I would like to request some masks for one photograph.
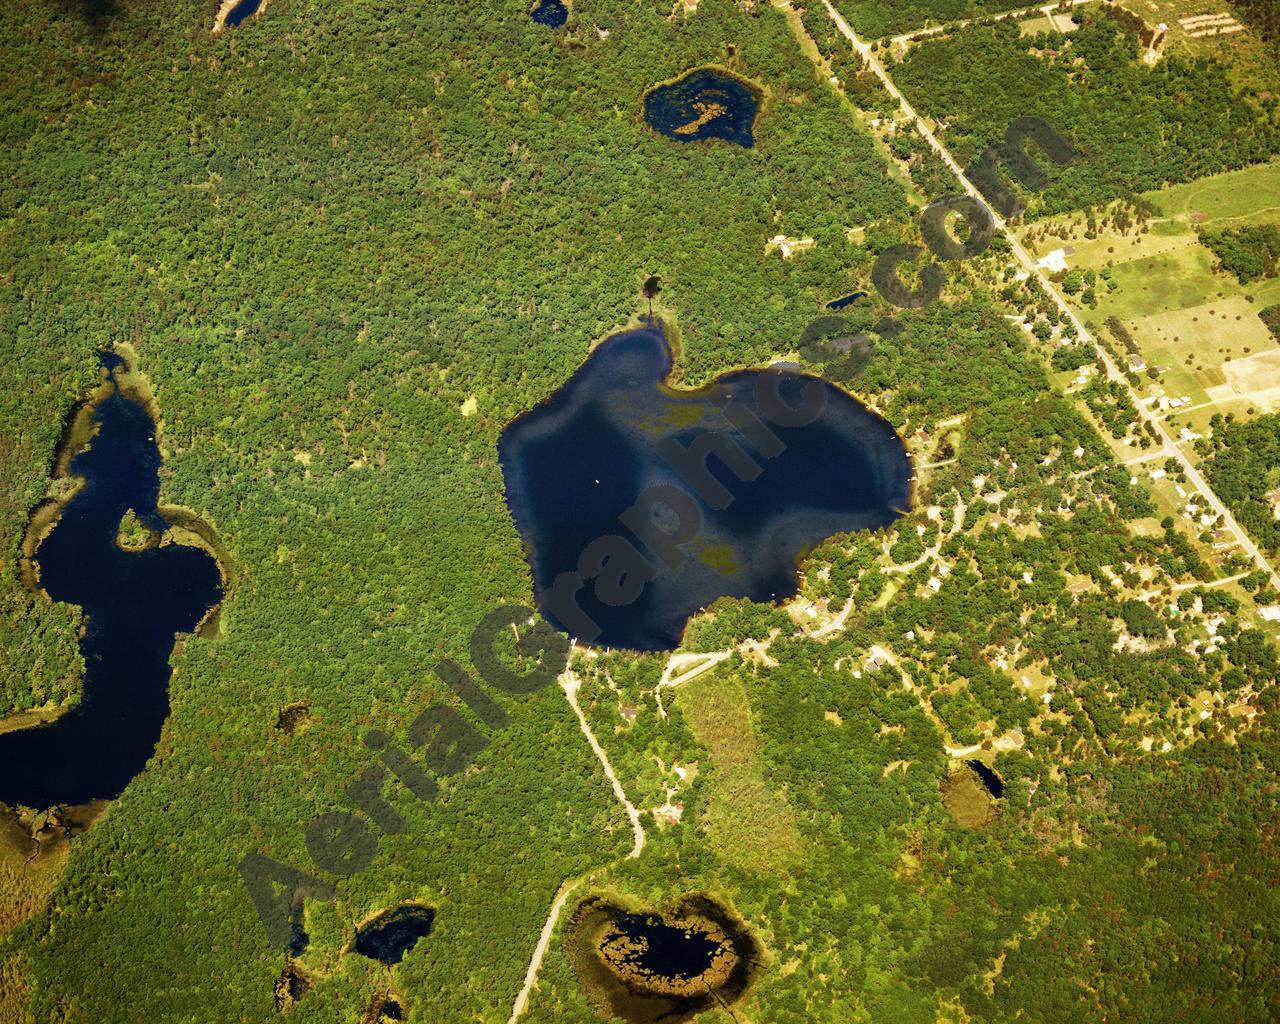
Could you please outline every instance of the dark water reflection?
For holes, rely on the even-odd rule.
[[[998,774],[984,763],[978,760],[971,760],[966,762],[968,767],[973,770],[989,793],[996,798],[1002,798],[1004,791],[1004,783]]]
[[[88,449],[71,460],[70,471],[85,480],[35,554],[42,586],[53,600],[82,606],[87,624],[79,646],[85,663],[81,703],[52,723],[0,735],[0,803],[41,808],[117,797],[153,755],[169,712],[170,657],[177,634],[190,632],[221,599],[221,578],[215,559],[202,549],[174,544],[137,551],[122,550],[115,541],[122,519],[131,508],[143,525],[160,534],[170,526],[157,510],[160,459],[153,422],[143,405],[124,396],[114,379],[121,360],[108,354],[103,360],[112,375],[110,393],[97,407],[94,418],[99,428]]]
[[[407,904],[388,910],[363,926],[358,930],[354,948],[357,953],[388,965],[398,964],[420,939],[430,934],[434,919],[434,909],[423,905]]]
[[[570,963],[585,993],[605,1017],[635,1024],[674,1024],[691,1019],[716,1006],[730,1006],[745,994],[763,967],[762,947],[745,923],[729,910],[709,897],[694,894],[658,912],[631,912],[602,897],[590,897],[579,904],[568,926],[565,941]]]
[[[530,17],[537,23],[554,28],[560,28],[566,24],[568,17],[568,8],[559,0],[541,0],[530,13]]]
[[[257,12],[260,6],[260,0],[242,0],[226,15],[225,24],[233,27],[237,26]]]
[[[857,291],[827,303],[827,308],[834,311],[844,309],[859,299],[866,296],[868,293],[864,291]]]
[[[909,506],[912,469],[904,445],[889,424],[839,389],[824,383],[826,408],[813,423],[796,428],[770,426],[785,450],[767,458],[726,419],[723,410],[730,401],[765,420],[755,396],[759,371],[737,371],[720,378],[713,389],[677,392],[664,384],[673,362],[661,329],[654,325],[615,336],[602,343],[556,395],[507,427],[498,445],[509,505],[527,545],[537,600],[547,620],[586,643],[642,650],[663,650],[677,647],[687,619],[722,596],[774,602],[797,592],[797,558],[829,535],[888,526]],[[593,639],[565,611],[554,590],[559,574],[577,572],[585,549],[601,537],[626,534],[628,541],[644,547],[618,520],[646,488],[668,484],[690,494],[702,513],[703,527],[682,549],[686,560],[677,568],[663,568],[636,599],[621,605],[604,603],[590,580],[576,595],[577,605],[600,629]],[[714,509],[666,459],[673,441],[686,450],[710,433],[750,454],[761,472],[754,480],[741,480],[713,455],[707,461],[712,476],[732,497],[726,508]],[[816,379],[791,373],[781,392],[790,403]],[[669,533],[679,521],[669,519],[660,528]]]

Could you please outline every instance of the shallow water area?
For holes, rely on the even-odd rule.
[[[736,371],[697,391],[674,390],[665,383],[673,359],[660,326],[652,325],[607,338],[555,395],[507,427],[498,444],[508,503],[526,544],[538,605],[547,619],[584,643],[640,650],[668,650],[678,645],[687,620],[722,596],[777,602],[797,592],[797,559],[829,535],[888,526],[910,505],[913,471],[904,444],[888,423],[833,385],[795,372],[781,375],[780,395],[794,406],[805,387],[820,389],[822,413],[804,427],[770,425],[757,400],[762,371]],[[584,554],[599,539],[618,535],[643,548],[646,541],[623,526],[620,517],[648,488],[677,487],[696,505],[701,528],[680,546],[675,566],[653,550],[647,556],[658,571],[635,598],[618,604],[615,595],[598,592],[592,579],[575,594],[576,607],[567,607],[556,578],[582,570]],[[766,424],[778,447],[762,453],[725,415],[730,406]],[[709,445],[737,449],[759,473],[743,480],[714,454],[706,458],[702,473],[695,455]],[[671,507],[657,506],[654,523],[663,533],[678,533],[685,519]],[[713,507],[717,486],[729,503]],[[592,636],[577,609],[599,630]],[[675,450],[694,453],[671,463]]]

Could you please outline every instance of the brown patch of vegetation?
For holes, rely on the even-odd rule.
[[[941,791],[944,804],[958,825],[971,828],[980,828],[990,823],[996,815],[995,803],[973,771],[967,768],[963,768],[949,776],[942,784]]]
[[[280,709],[275,725],[276,729],[290,735],[294,735],[306,728],[310,721],[310,703],[304,700],[289,703]]]

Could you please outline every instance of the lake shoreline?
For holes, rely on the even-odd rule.
[[[505,496],[531,572],[536,601],[547,615],[552,586],[594,540],[614,534],[627,494],[637,497],[659,480],[682,488],[680,473],[657,452],[680,436],[682,447],[690,434],[736,431],[717,409],[721,395],[751,411],[757,376],[770,367],[727,369],[696,389],[672,386],[677,363],[660,319],[644,317],[639,328],[614,333],[592,347],[581,364],[558,389],[503,427],[498,444]],[[602,628],[575,633],[592,646],[638,651],[676,649],[691,620],[721,597],[742,597],[780,607],[798,593],[814,549],[831,538],[885,527],[915,507],[918,481],[905,441],[885,417],[842,387],[800,371],[796,377],[822,385],[831,401],[810,426],[786,432],[785,460],[763,455],[763,482],[741,481],[736,502],[709,509],[691,560],[682,560],[674,572],[657,572],[624,611],[580,608]],[[848,458],[839,471],[820,463],[823,446],[833,444]],[[619,505],[610,516],[603,506]]]

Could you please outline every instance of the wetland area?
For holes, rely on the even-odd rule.
[[[632,1024],[672,1024],[688,1020],[717,1005],[730,1005],[742,998],[757,977],[763,963],[763,949],[748,927],[730,910],[706,895],[693,894],[660,911],[629,908],[603,896],[589,897],[578,906],[569,925],[565,939],[570,961],[583,989],[602,1014]]]
[[[651,128],[668,137],[681,142],[719,139],[747,148],[754,146],[753,129],[762,98],[762,91],[751,83],[723,69],[706,67],[692,70],[674,81],[656,86],[648,91],[643,98],[644,119]]]

